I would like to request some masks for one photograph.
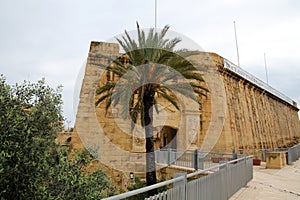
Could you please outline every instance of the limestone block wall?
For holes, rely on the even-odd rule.
[[[210,91],[207,96],[201,98],[202,105],[192,105],[193,102],[182,97],[178,97],[190,107],[197,107],[197,112],[184,108],[180,111],[168,111],[154,117],[154,126],[159,127],[162,119],[165,119],[164,124],[177,130],[177,147],[191,150],[196,148],[207,150],[237,150],[241,149],[248,150],[264,148],[274,148],[287,146],[294,142],[299,141],[300,135],[300,125],[297,112],[298,108],[269,93],[224,67],[224,58],[214,53],[200,53],[189,58],[201,72]],[[106,81],[106,72],[95,63],[109,64],[107,60],[96,56],[101,54],[117,58],[120,54],[118,44],[99,42],[92,42],[86,66],[85,73],[80,94],[80,98],[74,131],[72,135],[71,146],[74,149],[88,148],[94,152],[100,162],[108,168],[122,171],[121,175],[114,171],[114,177],[125,177],[132,171],[139,173],[145,172],[145,156],[144,141],[130,135],[130,122],[118,117],[118,109],[111,109],[106,112],[104,103],[95,108],[95,89]],[[195,119],[201,119],[195,137],[191,133],[195,123]],[[165,101],[157,101],[164,107]]]
[[[99,58],[97,54],[107,55],[105,56],[115,57],[119,56],[119,45],[112,43],[92,42],[91,45],[85,71],[85,75],[82,84],[80,95],[80,100],[76,117],[75,128],[72,136],[71,145],[73,149],[77,149],[86,148],[92,152],[102,164],[114,169],[120,169],[120,171],[130,171],[143,172],[145,171],[143,163],[145,162],[145,156],[141,154],[133,154],[129,151],[130,149],[131,143],[130,139],[124,139],[123,137],[115,138],[107,137],[104,131],[109,131],[109,135],[113,137],[115,133],[114,127],[107,127],[103,130],[103,125],[97,120],[105,115],[105,110],[97,111],[95,107],[95,94],[101,75],[105,74],[104,69],[96,65],[100,63],[109,64],[107,59]],[[122,146],[129,146],[129,148],[122,149],[111,141],[116,139],[116,140],[121,141]],[[110,126],[109,123],[104,125]]]
[[[220,139],[214,149],[223,150],[236,150],[240,149],[249,150],[250,153],[252,149],[272,148],[278,148],[290,146],[299,141],[300,137],[300,126],[298,115],[299,108],[286,102],[266,91],[260,88],[224,67],[224,63],[220,62],[215,64],[218,67],[223,80],[226,93],[227,108],[226,111],[226,118]]]

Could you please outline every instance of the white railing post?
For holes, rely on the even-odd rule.
[[[168,148],[167,161],[168,166],[172,165],[171,164],[171,152],[170,148]]]
[[[268,150],[264,149],[262,151],[262,161],[265,162],[266,162],[266,155],[267,151]]]
[[[183,182],[182,189],[182,196],[183,198],[181,199],[186,200],[187,200],[187,194],[188,196],[187,191],[187,173],[185,173],[184,176],[184,180],[181,182]]]
[[[294,149],[293,148],[294,152],[294,160],[293,158],[294,161],[298,160],[299,156],[300,156],[299,153],[299,144],[298,144],[293,147]]]
[[[226,167],[225,171],[226,169],[225,174],[225,187],[227,199],[229,199],[231,191],[230,193],[229,191],[229,187],[231,187],[231,180],[229,183],[229,178],[232,178],[230,177],[229,176],[229,165],[228,167],[229,163],[226,163]]]
[[[186,200],[187,198],[187,174],[186,172],[182,172],[180,173],[176,173],[174,174],[174,178],[183,177],[183,179],[179,182],[174,183],[173,185],[174,189],[175,187],[179,187],[180,195],[180,200]]]
[[[248,185],[247,184],[247,173],[248,175],[247,170],[247,158],[248,157],[244,156],[244,166],[243,164],[244,170],[244,186]]]
[[[292,155],[292,149],[290,148],[288,148],[288,165],[292,165],[293,161],[293,157],[292,159],[293,156]]]

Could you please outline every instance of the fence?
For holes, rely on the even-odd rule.
[[[299,159],[300,155],[300,143],[298,143],[298,144],[288,149],[288,164],[290,165],[295,161]]]
[[[107,198],[105,200],[117,200],[135,196],[139,194],[144,193],[151,190],[160,188],[166,186],[172,187],[171,188],[154,196],[144,199],[147,200],[156,200],[160,199],[169,200],[198,200],[205,199],[224,200],[230,197],[241,188],[245,186],[253,177],[253,169],[252,156],[247,156],[214,166],[204,170],[200,170],[190,174],[182,173],[179,177],[153,185],[142,188]]]
[[[236,159],[242,155],[234,153],[215,152],[201,151],[197,150],[193,151],[186,151],[184,152],[172,149],[160,149],[155,151],[155,158],[157,163],[160,164],[165,164],[169,166],[172,165],[180,166],[188,168],[192,168],[195,170],[201,169],[205,169],[219,164],[221,162],[229,161],[235,159]]]

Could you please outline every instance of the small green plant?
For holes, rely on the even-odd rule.
[[[128,191],[132,191],[143,187],[146,187],[146,182],[142,182],[140,178],[139,177],[135,177],[135,183],[130,186],[127,187]],[[131,197],[127,198],[127,200],[137,200],[144,199],[148,197],[147,193],[141,193],[141,194]]]
[[[135,183],[132,185],[127,187],[128,191],[132,191],[140,188],[146,187],[146,182],[141,181],[141,179],[137,177],[135,177]],[[127,200],[139,200],[144,199],[150,196],[148,195],[147,192],[143,193],[142,193],[132,197],[127,198]],[[160,193],[167,190],[168,188],[167,186],[163,186],[163,187],[158,188],[158,193]],[[159,181],[162,182],[166,180],[166,178],[165,177],[161,177],[163,178]]]

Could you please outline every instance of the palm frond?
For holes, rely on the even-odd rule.
[[[191,72],[189,71],[185,72],[183,72],[182,75],[187,79],[198,80],[196,81],[204,82],[204,80],[202,76],[200,74]]]
[[[197,55],[201,52],[197,50],[191,50],[193,51],[186,49],[180,49],[173,52],[184,58],[186,58],[193,55]]]
[[[96,93],[98,95],[111,90],[115,87],[116,83],[112,82],[107,82],[106,84],[102,86],[97,88]]]
[[[108,69],[107,70],[112,72],[120,77],[124,75],[127,71],[125,67],[117,66],[110,66],[106,68]]]
[[[122,36],[123,41],[129,50],[134,50],[133,46],[132,45],[132,41],[129,41],[127,38],[129,37],[130,38],[126,30],[125,31],[125,36]]]
[[[209,89],[199,84],[198,84],[191,82],[190,85],[194,88],[200,89],[205,91],[208,92],[209,92]],[[206,95],[205,94],[205,96],[206,96]]]
[[[169,95],[163,90],[159,89],[157,92],[157,93],[169,102],[178,110],[179,110],[179,105],[178,107],[177,99]]]
[[[145,38],[144,32],[143,31],[141,32],[138,22],[137,23],[136,21],[138,34],[139,48],[144,48]]]
[[[194,88],[194,92],[199,95],[199,97],[203,96],[207,97],[207,93],[205,92],[202,91],[204,90],[198,90]]]
[[[111,97],[111,93],[109,91],[107,94],[103,95],[95,102],[95,106],[98,106],[102,101]]]
[[[177,83],[173,84],[166,84],[165,87],[169,90],[173,92],[175,91],[188,98],[191,99],[197,103],[199,103],[200,105],[199,99],[195,94],[194,90],[193,89],[189,83]]]
[[[176,45],[180,42],[181,42],[181,39],[179,38],[175,38],[171,40],[165,45],[165,48],[169,50],[173,50]]]
[[[104,86],[97,88],[97,94],[100,94],[100,98],[96,102],[97,105],[106,99],[106,110],[113,106],[121,105],[120,113],[123,118],[132,117],[132,129],[140,118],[141,126],[145,126],[144,118],[145,113],[144,108],[143,101],[146,92],[155,91],[159,97],[164,99],[177,109],[179,109],[179,103],[177,98],[172,95],[178,93],[200,104],[199,96],[206,96],[209,91],[202,83],[204,80],[199,72],[198,65],[196,68],[193,62],[189,61],[185,58],[200,53],[197,51],[190,51],[186,49],[174,50],[177,44],[181,42],[180,38],[166,38],[170,26],[166,25],[160,32],[156,32],[153,28],[146,33],[142,30],[137,21],[137,36],[136,41],[126,30],[124,35],[117,39],[117,41],[128,57],[129,64],[125,64],[115,59],[110,58],[107,56],[99,55],[98,58],[106,58],[113,65],[107,66],[104,64],[97,64],[102,68],[106,69],[119,76],[119,83],[107,82]],[[159,112],[156,99],[154,97],[154,104],[156,112]],[[178,80],[176,82],[171,80]]]
[[[105,109],[108,110],[111,105],[112,101],[112,98],[107,98]]]
[[[159,41],[161,41],[160,46],[164,46],[163,42],[164,43],[165,40],[166,42],[166,39],[164,39],[165,36],[170,27],[169,25],[165,25],[163,29],[161,31],[159,35]]]
[[[148,48],[154,48],[153,43],[153,36],[154,30],[155,29],[151,28],[148,33],[148,35],[145,43],[145,47]]]
[[[115,63],[117,66],[124,67],[124,64],[118,61],[118,59],[110,57],[111,56],[108,56],[100,54],[96,54],[92,57],[95,58],[103,58],[107,60],[108,62]],[[105,64],[98,62],[91,62],[88,64],[97,65],[95,66],[100,66],[100,68],[105,69],[106,69],[110,66],[109,64]]]

